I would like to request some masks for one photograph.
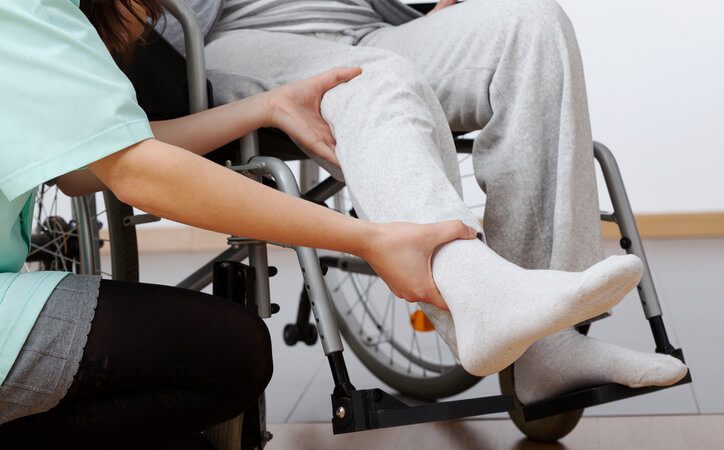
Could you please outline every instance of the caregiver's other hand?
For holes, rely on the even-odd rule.
[[[453,5],[457,3],[457,0],[439,0],[433,9],[428,12],[427,15],[430,15],[441,10],[445,8]]]
[[[286,84],[267,92],[270,108],[270,126],[281,129],[298,145],[304,150],[314,154],[334,165],[340,167],[335,154],[336,141],[328,124],[321,115],[320,106],[322,97],[328,90],[357,76],[363,71],[359,68],[335,68],[310,78]]]
[[[392,223],[376,224],[377,232],[370,236],[369,247],[363,257],[386,283],[395,295],[410,302],[422,302],[432,304],[443,310],[448,310],[447,306],[436,286],[432,277],[431,262],[433,254],[439,246],[457,239],[471,239],[476,237],[476,230],[457,220],[430,224]]]

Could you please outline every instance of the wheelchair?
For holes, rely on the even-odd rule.
[[[366,261],[347,255],[326,252],[320,256],[314,248],[294,247],[304,280],[300,295],[296,321],[284,327],[284,340],[288,345],[321,343],[332,374],[331,408],[333,432],[339,434],[507,411],[518,428],[531,439],[553,442],[573,431],[585,408],[663,389],[658,387],[634,389],[615,384],[594,386],[525,406],[515,398],[513,366],[499,373],[501,395],[444,402],[436,400],[466,391],[481,379],[466,373],[451,355],[441,356],[446,348],[421,310],[394,299]],[[39,205],[29,261],[46,270],[68,270],[80,273],[96,273],[126,281],[138,281],[139,269],[136,228],[159,219],[147,214],[137,214],[107,191],[103,195],[109,239],[100,239],[99,209],[94,196],[73,198],[73,220],[65,221],[55,209],[52,194],[49,205]],[[197,112],[212,106],[213,88],[205,73],[203,37],[193,12],[182,0],[165,0],[166,9],[180,22],[184,31],[186,56],[181,56],[157,34],[137,49],[133,63],[124,70],[136,88],[138,100],[151,120],[165,120]],[[210,153],[207,158],[291,195],[325,205],[330,200],[336,209],[346,212],[349,204],[344,197],[344,184],[330,177],[316,182],[317,167],[279,130],[263,129]],[[227,239],[230,247],[179,282],[178,287],[200,290],[212,283],[213,293],[254,308],[262,318],[268,318],[280,308],[271,302],[269,281],[278,271],[268,265],[267,243],[233,235]],[[642,259],[645,269],[638,290],[645,317],[650,324],[656,352],[672,355],[683,361],[683,352],[670,343],[644,250],[616,161],[608,148],[596,142],[593,147],[595,158],[601,168],[614,211],[601,213],[601,220],[615,223],[621,232],[620,247]],[[238,418],[208,431],[220,449],[262,449],[271,437],[265,425],[265,406],[263,396],[255,407]],[[343,354],[342,336],[364,365],[382,381],[415,402],[414,406],[378,388],[358,390],[352,383]],[[473,142],[461,134],[454,139],[461,160],[470,157]],[[105,244],[111,247],[111,269],[101,268],[99,248]],[[301,161],[301,188],[285,161]],[[386,308],[380,312],[373,297],[387,297]],[[394,335],[401,323],[412,335]],[[414,4],[423,13],[434,4]],[[396,320],[395,312],[398,305],[405,308]],[[689,374],[676,385],[692,382]],[[586,334],[590,323],[577,328]],[[39,201],[47,200],[49,195],[38,195]]]

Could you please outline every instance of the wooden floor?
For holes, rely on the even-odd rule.
[[[678,416],[587,417],[582,420],[573,432],[557,444],[541,444],[526,440],[509,420],[473,420],[424,424],[336,436],[332,434],[331,425],[327,423],[304,423],[269,425],[269,429],[275,436],[267,446],[266,450],[350,450],[354,449],[375,450],[470,450],[474,449],[487,450],[654,450],[724,450],[724,415],[690,415]]]

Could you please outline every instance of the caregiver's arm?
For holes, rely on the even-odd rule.
[[[270,126],[270,116],[273,90],[197,113],[175,119],[151,122],[151,127],[157,140],[181,147],[200,155],[204,155],[261,127]]]
[[[150,122],[153,133],[157,140],[184,148],[199,155],[203,155],[270,123],[269,119],[271,102],[269,93],[264,93],[187,116],[171,120]],[[65,174],[55,180],[58,186],[66,195],[73,196],[83,195],[108,189],[90,170],[82,169]]]
[[[101,191],[107,189],[105,185],[99,180],[91,170],[85,168],[70,172],[58,177],[53,181],[60,189],[63,193],[69,196],[79,196]]]
[[[151,122],[153,133],[157,140],[203,155],[262,127],[277,127],[287,133],[299,146],[338,166],[334,152],[335,140],[328,125],[321,116],[320,105],[323,94],[330,89],[356,76],[362,71],[358,68],[339,68],[327,71],[317,76],[284,85],[270,91],[194,114],[172,120]],[[56,182],[63,192],[72,196],[82,195],[106,189],[105,185],[88,170],[77,170],[57,178]]]
[[[184,148],[199,155],[204,155],[259,128],[270,125],[270,109],[273,102],[271,93],[267,92],[187,116],[171,120],[150,122],[153,133],[157,140]],[[82,169],[68,173],[56,179],[57,186],[67,195],[74,196],[83,195],[108,189],[90,170]]]
[[[440,245],[454,239],[475,237],[475,231],[458,221],[429,224],[375,224],[348,217],[330,209],[286,195],[185,150],[156,140],[147,140],[91,164],[90,170],[124,202],[156,215],[204,229],[268,241],[340,251],[357,255],[367,260],[398,296],[411,301],[427,301],[445,309],[444,302],[432,280],[430,263],[433,251]]]
[[[323,95],[329,90],[342,83],[347,82],[361,73],[361,68],[335,68],[313,77],[285,84],[272,90],[205,111],[173,120],[155,122],[151,124],[156,139],[191,151],[200,155],[205,154],[262,127],[273,127],[281,129],[297,144],[309,153],[313,153],[335,165],[339,165],[334,152],[335,142],[331,129],[321,115],[320,106]]]
[[[184,148],[199,155],[204,155],[259,128],[270,125],[270,109],[273,102],[271,93],[267,92],[187,116],[171,120],[150,122],[153,133],[157,140]],[[55,179],[58,186],[66,195],[76,196],[104,190],[106,186],[89,170],[84,169],[71,172]]]

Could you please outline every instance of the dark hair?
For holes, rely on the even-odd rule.
[[[129,25],[125,19],[121,8],[126,9],[141,23],[145,26],[147,31],[154,27],[163,14],[163,9],[160,0],[81,0],[80,8],[95,27],[101,38],[115,57],[126,59],[131,56],[136,43],[130,39]],[[139,7],[145,15],[138,12]]]

